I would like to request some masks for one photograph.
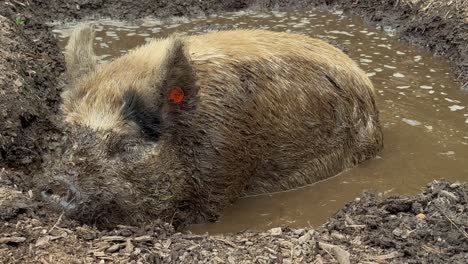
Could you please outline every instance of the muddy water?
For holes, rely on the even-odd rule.
[[[392,29],[367,26],[358,18],[336,13],[312,10],[297,12],[272,12],[268,13],[246,12],[230,13],[218,16],[166,20],[147,19],[130,23],[101,20],[97,22],[96,50],[103,62],[125,53],[130,49],[157,37],[164,37],[175,31],[197,33],[220,29],[245,28],[259,28],[281,31],[299,32],[336,43],[348,50],[349,54],[368,73],[376,88],[385,138],[385,149],[379,157],[325,181],[291,191],[241,199],[225,210],[220,220],[216,223],[193,226],[190,231],[215,233],[240,231],[246,229],[264,230],[278,225],[301,226],[317,226],[325,222],[326,218],[366,190],[375,190],[385,195],[396,193],[403,194],[415,193],[431,180],[444,178],[454,181],[468,181],[468,95],[461,92],[447,61],[435,57],[422,49],[398,41],[392,36]],[[63,47],[68,36],[69,29],[63,26],[55,31]]]

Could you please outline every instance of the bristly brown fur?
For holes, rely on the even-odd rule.
[[[71,146],[55,165],[54,173],[49,178],[71,187],[79,200],[69,215],[87,221],[106,223],[129,223],[159,217],[181,225],[215,219],[220,210],[228,203],[245,194],[256,194],[290,189],[330,177],[365,160],[372,158],[382,149],[382,136],[372,83],[351,59],[337,49],[321,41],[297,34],[277,33],[259,30],[244,30],[217,32],[196,36],[176,36],[154,41],[131,52],[106,65],[95,66],[93,50],[87,49],[92,33],[85,28],[80,29],[70,41],[67,50],[69,75],[73,85],[63,94],[65,119],[72,128]],[[185,97],[181,103],[172,103],[167,96],[174,87],[182,87]],[[77,172],[70,176],[66,172],[71,170]]]

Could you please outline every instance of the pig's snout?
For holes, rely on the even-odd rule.
[[[80,193],[74,184],[65,178],[63,177],[55,177],[54,180],[42,188],[40,193],[42,198],[48,203],[62,210],[67,211],[72,211],[76,208],[82,197],[81,197]]]

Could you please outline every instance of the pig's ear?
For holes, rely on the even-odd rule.
[[[80,26],[72,32],[67,45],[65,49],[65,58],[67,70],[67,73],[69,80],[73,81],[79,78],[88,73],[94,69],[96,65],[96,57],[93,48],[93,44],[95,33],[92,25],[88,24],[85,24]]]
[[[169,44],[158,74],[159,84],[158,95],[159,109],[162,119],[163,126],[173,126],[181,122],[185,122],[191,116],[196,105],[197,95],[198,90],[195,84],[195,75],[189,58],[186,53],[185,44],[185,38],[180,35],[175,35],[169,38]]]

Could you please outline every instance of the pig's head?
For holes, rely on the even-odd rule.
[[[90,26],[83,26],[74,31],[66,48],[65,57],[67,66],[68,86],[63,93],[63,111],[66,134],[62,149],[59,154],[51,156],[45,167],[45,175],[41,178],[38,191],[45,201],[71,217],[91,224],[108,225],[119,223],[133,224],[145,219],[161,217],[168,221],[176,213],[183,210],[185,196],[189,195],[185,190],[189,185],[187,177],[191,172],[189,159],[181,149],[186,148],[190,137],[190,123],[196,103],[196,93],[193,73],[184,48],[184,37],[174,36],[156,43],[148,44],[121,57],[108,64],[98,65],[93,50],[94,33]]]

